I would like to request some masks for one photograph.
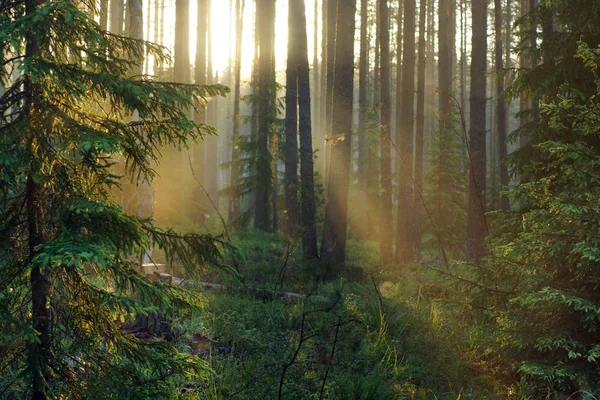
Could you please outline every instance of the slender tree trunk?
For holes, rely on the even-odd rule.
[[[100,16],[99,20],[99,24],[101,28],[101,29],[106,30],[108,29],[108,0],[100,0],[100,10],[99,16]]]
[[[367,194],[369,199],[367,208],[371,211],[368,216],[368,224],[367,231],[369,235],[375,236],[379,230],[381,213],[379,209],[381,205],[380,194],[380,169],[379,171],[380,161],[379,157],[380,149],[380,137],[374,135],[369,138],[367,145],[368,152],[367,169]],[[373,66],[372,97],[371,102],[375,120],[379,119],[380,85],[380,44],[380,31],[379,14],[376,6],[375,13],[374,33],[375,41]]]
[[[391,262],[393,257],[393,239],[392,228],[393,224],[392,213],[392,193],[391,170],[391,116],[390,81],[389,26],[389,17],[388,0],[379,0],[380,42],[381,65],[380,63],[381,93],[380,103],[381,121],[380,131],[381,137],[381,206],[380,210],[381,214],[380,233],[380,260],[383,265]]]
[[[404,39],[402,77],[402,90],[401,94],[402,100],[399,129],[400,133],[399,149],[400,155],[399,178],[398,213],[396,260],[400,263],[406,263],[412,261],[414,257],[414,233],[412,228],[414,213],[412,202],[413,198],[413,146],[414,124],[414,99],[415,83],[414,76],[416,55],[415,54],[415,0],[404,0]]]
[[[487,51],[487,2],[474,2],[472,6],[472,24],[473,40],[471,74],[470,125],[469,133],[470,149],[470,157],[469,212],[467,246],[468,255],[469,259],[478,262],[486,253],[484,242],[487,232],[485,217],[486,163],[486,69],[487,61],[486,57]]]
[[[209,136],[205,138],[205,161],[204,176],[206,189],[212,201],[218,206],[219,197],[218,194],[218,181],[217,177],[218,173],[218,136]],[[212,17],[212,0],[207,0],[207,80],[209,84],[217,83],[217,79],[214,74],[213,69],[213,53],[212,26],[213,22]],[[218,122],[219,104],[218,99],[215,98],[209,105],[207,109],[208,116],[208,123],[216,126]],[[211,212],[215,211],[211,207]]]
[[[416,128],[415,143],[415,183],[416,185],[413,200],[415,248],[415,255],[418,261],[421,257],[422,217],[422,204],[421,200],[423,184],[424,135],[425,119],[425,70],[426,58],[425,54],[426,38],[425,28],[427,13],[427,0],[420,0],[419,19],[418,65],[417,80],[418,78],[417,91]]]
[[[321,11],[321,55],[320,88],[320,93],[322,98],[319,103],[320,122],[318,127],[319,131],[317,136],[320,161],[320,171],[323,184],[326,184],[327,156],[327,150],[326,141],[328,132],[330,128],[327,123],[327,106],[329,99],[329,93],[327,85],[328,70],[329,66],[328,59],[328,47],[327,43],[328,37],[328,20],[327,16],[328,0],[322,0]]]
[[[110,29],[113,34],[119,35],[123,33],[124,9],[124,0],[110,0]]]
[[[345,258],[347,219],[349,177],[351,151],[354,62],[354,41],[356,0],[338,0],[336,35],[335,68],[333,92],[331,155],[330,171],[328,175],[327,198],[321,255],[325,262],[330,266],[344,264]]]
[[[50,377],[49,363],[52,345],[50,295],[52,288],[52,274],[50,269],[42,270],[39,264],[33,264],[30,274],[31,294],[31,322],[40,342],[30,342],[28,356],[29,367],[32,375],[32,400],[45,400]],[[29,260],[33,259],[39,252],[39,246],[43,244],[43,207],[40,188],[36,181],[39,171],[32,168],[28,173],[26,185],[26,199],[27,225]],[[33,109],[38,100],[38,90],[37,85],[31,82],[28,75],[24,76],[24,95],[23,114],[25,118],[32,118]],[[40,56],[39,31],[30,32],[26,38],[25,58],[30,59]],[[43,4],[44,0],[25,0],[25,12],[27,16],[33,14],[36,8]],[[32,146],[35,138],[29,137],[28,141]]]
[[[271,123],[274,113],[270,106],[272,93],[274,89],[274,71],[272,71],[272,63],[274,55],[273,42],[275,27],[275,0],[258,0],[256,12],[257,23],[256,24],[259,47],[259,62],[258,115],[258,124],[257,149],[258,153],[256,165],[256,182],[257,186],[255,206],[254,221],[255,228],[269,232],[272,228],[270,218],[269,207],[273,186],[272,179],[273,175],[271,166],[272,162],[272,156],[269,150],[269,139],[271,132]]]
[[[358,176],[359,204],[365,205],[365,209],[359,212],[357,224],[358,237],[364,240],[367,236],[368,214],[369,214],[367,188],[367,173],[368,163],[367,134],[367,117],[368,101],[367,96],[369,60],[369,53],[368,32],[367,28],[368,22],[368,0],[361,0],[361,20],[360,43],[359,76],[359,88],[358,141]]]
[[[318,133],[313,135],[313,149],[318,149],[318,135],[320,124],[320,75],[319,52],[319,43],[318,39],[319,25],[319,0],[314,0],[313,19],[313,63],[312,67],[313,75],[312,85],[311,87],[313,92],[312,97],[312,121],[313,133]]]
[[[245,0],[236,0],[235,11],[236,9],[236,35],[234,76],[234,100],[232,146],[231,177],[232,194],[230,195],[228,219],[230,224],[237,220],[240,214],[240,199],[239,182],[241,177],[240,154],[240,108],[241,82],[242,39],[243,31],[243,18],[245,6]]]
[[[507,153],[507,146],[506,142],[507,136],[506,102],[502,97],[504,90],[504,76],[502,32],[502,13],[501,0],[494,0],[495,14],[495,60],[496,68],[499,73],[497,81],[496,112],[497,145],[498,149],[500,184],[502,189],[508,185],[508,169],[505,160]],[[500,208],[505,211],[509,210],[509,198],[505,195],[500,197]]]
[[[333,88],[334,82],[334,69],[336,45],[336,33],[338,16],[337,12],[339,0],[327,0],[327,66],[326,77],[327,87],[326,104],[325,108],[326,112],[325,162],[325,169],[324,174],[326,185],[329,183],[328,175],[331,164],[330,156],[333,150],[331,141],[332,129]]]
[[[190,40],[189,17],[189,0],[176,0],[175,31],[174,73],[174,81],[182,83],[191,83],[190,71],[189,38]]]
[[[303,255],[304,259],[314,259],[318,257],[316,226],[316,205],[314,187],[314,165],[312,143],[311,110],[310,85],[310,73],[308,57],[307,27],[305,13],[305,0],[291,0],[294,6],[297,23],[293,23],[297,29],[298,61],[298,97],[299,119],[301,189],[301,218]]]
[[[527,47],[521,50],[519,55],[520,61],[520,68],[525,69],[530,68],[536,64],[537,62],[535,55],[536,51],[537,27],[533,24],[528,24],[523,27],[524,30],[521,34],[523,40]],[[521,0],[520,9],[521,17],[523,17],[534,10],[538,0]],[[531,111],[533,107],[532,99],[521,93],[520,98],[520,112]],[[528,137],[521,135],[519,138],[519,147],[525,147],[529,141]],[[531,120],[531,117],[527,117],[522,115],[520,119],[520,126],[523,126]]]
[[[207,57],[208,11],[208,7],[207,0],[198,0],[197,7],[196,53],[195,58],[194,80],[196,85],[207,85]],[[193,147],[193,154],[195,177],[198,181],[198,186],[204,187],[205,183],[204,173],[206,161],[205,152],[205,142],[200,142]],[[198,187],[193,193],[198,209],[193,213],[197,223],[203,223],[206,210],[207,199],[201,187]],[[193,116],[197,123],[206,123],[206,112],[203,109]]]
[[[301,17],[296,14],[299,10],[293,4],[299,0],[290,0],[288,3],[288,41],[286,83],[285,139],[285,181],[284,186],[286,218],[286,231],[289,235],[293,235],[298,225],[298,176],[297,172],[298,158],[298,145],[297,141],[298,125],[298,69],[299,61],[298,54],[300,50],[298,43],[298,30],[296,26],[296,19]]]

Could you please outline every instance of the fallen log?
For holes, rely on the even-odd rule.
[[[195,283],[208,290],[236,292],[248,294],[258,298],[267,299],[282,298],[280,299],[317,302],[323,302],[327,300],[321,296],[311,296],[297,293],[277,291],[263,288],[258,288],[245,285],[237,286],[229,286],[221,284],[200,281]],[[185,284],[187,280],[169,275],[171,274],[154,272],[155,279],[177,285]]]

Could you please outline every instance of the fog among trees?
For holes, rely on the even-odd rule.
[[[596,399],[600,397],[600,107],[600,0],[1,0],[0,17],[0,269],[0,398],[63,399],[265,399]]]

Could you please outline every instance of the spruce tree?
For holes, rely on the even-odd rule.
[[[205,87],[153,81],[149,76],[131,75],[147,50],[163,63],[168,57],[163,48],[138,39],[123,38],[104,31],[84,10],[79,2],[48,0],[29,0],[4,4],[0,11],[0,36],[4,53],[0,79],[6,90],[0,99],[0,268],[4,273],[0,285],[0,335],[3,346],[11,351],[1,353],[2,365],[12,359],[5,371],[21,378],[16,382],[1,382],[12,386],[0,389],[5,396],[40,398],[155,398],[169,396],[165,376],[200,372],[202,365],[189,355],[181,354],[163,340],[144,342],[122,330],[120,321],[158,311],[166,313],[178,306],[194,304],[194,297],[182,289],[151,281],[138,272],[137,259],[150,240],[172,257],[177,255],[192,275],[197,266],[207,262],[220,263],[219,240],[209,235],[182,235],[155,227],[151,219],[127,214],[113,199],[112,193],[122,180],[111,168],[117,158],[124,158],[128,172],[137,181],[150,182],[155,175],[152,165],[158,164],[162,145],[184,147],[214,130],[189,120],[183,110],[206,104],[205,97],[223,94],[227,89],[219,86]],[[15,80],[10,77],[13,68],[20,71]]]

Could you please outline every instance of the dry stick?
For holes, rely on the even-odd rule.
[[[322,399],[325,386],[331,366],[333,362],[338,336],[339,331],[341,324],[339,317],[338,318],[338,323],[336,327],[333,344],[332,343],[332,348],[329,360],[328,359],[327,367],[320,390],[319,399]]]
[[[341,298],[340,296],[332,305],[324,308],[308,311],[304,311],[302,314],[302,319],[300,332],[300,336],[299,340],[298,345],[291,359],[284,366],[280,378],[279,386],[278,395],[277,399],[280,400],[282,397],[282,391],[285,379],[285,375],[289,367],[292,366],[295,361],[304,342],[309,339],[315,336],[315,334],[304,337],[305,332],[304,332],[306,317],[307,315],[320,312],[328,312],[335,308],[339,302]],[[355,319],[351,319],[345,323],[353,322]],[[306,302],[304,304],[306,307]]]
[[[303,344],[304,340],[304,330],[306,317],[307,313],[303,312],[302,316],[302,320],[300,333],[300,337],[298,345],[290,361],[286,363],[283,367],[282,374],[281,372],[278,392],[278,400],[282,399],[282,391],[287,370],[295,361]]]
[[[280,290],[283,288],[284,275],[285,270],[287,267],[288,261],[291,254],[298,240],[298,236],[294,236],[294,240],[293,242],[288,239],[287,243],[286,254],[284,262],[279,271],[277,282],[275,287],[275,291]]]

